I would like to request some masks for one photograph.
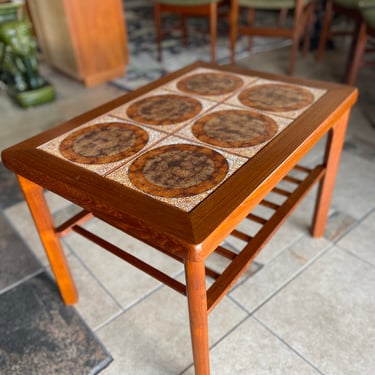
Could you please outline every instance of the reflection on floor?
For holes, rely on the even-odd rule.
[[[256,262],[209,317],[212,371],[214,375],[231,374],[368,374],[375,374],[375,358],[373,354],[375,331],[375,198],[375,110],[374,70],[362,69],[357,82],[360,93],[359,101],[353,109],[325,237],[313,240],[307,232],[313,209],[314,190],[305,200],[258,257]],[[114,359],[101,375],[140,374],[160,375],[193,374],[186,304],[180,295],[74,234],[64,238],[64,246],[81,297],[75,309],[98,337]],[[27,110],[17,109],[3,93],[0,104],[2,116],[0,144],[1,149],[124,93],[110,84],[88,89],[44,66],[44,73],[55,85],[58,95],[56,103]],[[15,244],[22,241],[41,263],[27,260],[31,253],[17,257],[17,270],[5,276],[0,271],[0,303],[10,289],[44,269],[50,271],[23,199],[12,186],[10,174],[2,172],[1,237],[10,232],[7,238]],[[95,220],[86,225],[109,236],[116,243],[154,263],[164,271],[178,278],[184,277],[181,265],[105,225]],[[339,82],[346,54],[344,48],[326,52],[323,63],[316,65],[313,54],[297,62],[296,76]],[[287,68],[289,49],[279,50],[249,57],[238,62],[241,66],[284,74]],[[47,197],[57,222],[76,209],[70,203],[48,192]],[[325,148],[322,143],[304,160],[311,165]]]

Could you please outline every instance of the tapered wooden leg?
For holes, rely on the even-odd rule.
[[[190,322],[191,337],[195,371],[195,375],[210,375],[209,356],[208,329],[208,323],[207,300],[206,293],[205,270],[204,262],[196,262],[186,261],[185,265],[186,283]]]
[[[78,296],[76,288],[73,280],[60,242],[55,233],[53,222],[49,209],[44,197],[42,187],[20,176],[17,176],[20,185],[33,218],[41,240],[47,255],[58,286],[62,297],[66,304],[73,304],[77,302]]]
[[[315,237],[320,237],[324,235],[328,213],[330,206],[337,173],[345,137],[346,130],[349,117],[349,110],[337,123],[330,132],[327,142],[325,158],[326,172],[324,177],[320,183],[317,198],[312,229],[312,235]]]

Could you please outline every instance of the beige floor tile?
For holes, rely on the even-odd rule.
[[[107,369],[103,371],[103,375],[135,374],[140,375],[175,375],[179,374],[192,363],[191,345],[188,321],[187,302],[185,297],[164,286],[159,290],[120,316],[97,332],[100,339],[113,356],[114,360]],[[209,316],[210,345],[215,343],[246,317],[246,313],[227,298],[224,298]]]
[[[336,209],[349,215],[356,219],[361,219],[375,207],[374,193],[375,181],[375,167],[374,163],[347,152],[343,152],[340,164],[339,172],[337,178],[333,198],[333,205]]]
[[[324,239],[314,239],[308,236],[304,236],[266,265],[252,277],[232,291],[229,295],[250,312],[257,308],[261,304],[269,298],[299,272],[331,245],[330,242]]]
[[[105,323],[121,311],[121,308],[114,300],[88,271],[74,255],[68,257],[69,264],[78,292],[79,298],[78,302],[75,306],[84,320],[92,330],[96,330],[101,325]]]
[[[308,233],[311,225],[314,206],[315,202],[314,199],[314,194],[310,193],[299,205],[286,222],[280,227],[276,233],[258,256],[257,255],[256,261],[263,264],[267,264],[287,248]]]
[[[339,246],[352,252],[360,257],[365,260],[375,265],[375,212],[372,212],[367,218],[355,228],[338,242],[338,246]]]
[[[210,351],[211,369],[211,373],[215,375],[303,375],[317,375],[319,373],[277,338],[255,320],[249,317],[245,322],[241,324],[222,341]],[[192,366],[182,375],[195,375]]]
[[[373,349],[375,345],[375,268],[355,257],[337,248],[332,248],[314,264],[268,302],[254,315],[272,331],[318,368],[323,373],[327,375],[369,375],[375,373],[375,358]]]
[[[74,252],[121,305],[124,309],[143,298],[152,291],[157,289],[161,284],[151,277],[82,237],[73,233],[65,238],[66,242]],[[176,275],[183,270],[182,264],[162,254],[156,250],[142,243],[98,220],[94,219],[86,225],[88,229],[108,240],[115,245],[121,247],[136,256],[148,262],[148,263],[172,276]]]

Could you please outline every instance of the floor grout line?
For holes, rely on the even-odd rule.
[[[295,280],[303,273],[313,265],[322,257],[328,252],[335,248],[335,247],[332,243],[320,253],[318,254],[303,266],[300,268],[277,289],[266,297],[264,300],[253,309],[251,311],[251,315],[255,314],[255,313],[267,303],[275,296],[281,291],[284,289],[291,283]]]
[[[33,278],[45,272],[45,270],[42,266],[39,270],[32,273],[26,276],[11,284],[4,288],[0,291],[0,296],[7,292],[8,292],[13,289]]]
[[[288,342],[283,339],[260,320],[255,316],[252,315],[251,318],[252,318],[259,324],[264,328],[271,334],[280,341],[298,356],[305,362],[317,371],[317,372],[322,375],[326,375],[310,361],[304,357],[304,356],[291,346]]]

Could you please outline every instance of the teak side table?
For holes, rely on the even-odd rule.
[[[43,133],[3,151],[2,158],[5,165],[16,173],[48,257],[64,302],[73,305],[77,300],[77,293],[59,239],[70,231],[78,233],[186,296],[188,304],[195,371],[197,375],[210,374],[207,314],[213,309],[314,184],[320,182],[311,232],[315,238],[323,235],[351,107],[357,99],[357,91],[354,87],[279,76],[232,67],[224,67],[198,62]],[[85,229],[81,224],[92,215],[138,239],[184,264],[186,282],[182,283]],[[45,188],[84,208],[81,212],[56,228],[43,195]],[[325,154],[321,164],[309,168],[297,164],[324,135],[328,135]],[[204,262],[214,251],[231,261],[221,274],[206,267]],[[242,220],[255,221],[261,227],[253,237],[236,229]],[[244,247],[236,251],[226,248],[224,240],[230,235],[242,241]],[[258,205],[266,206],[273,213],[268,219],[250,212]],[[206,291],[206,275],[215,280]],[[280,198],[276,202],[269,197],[270,192]],[[285,180],[295,188],[285,189]]]

